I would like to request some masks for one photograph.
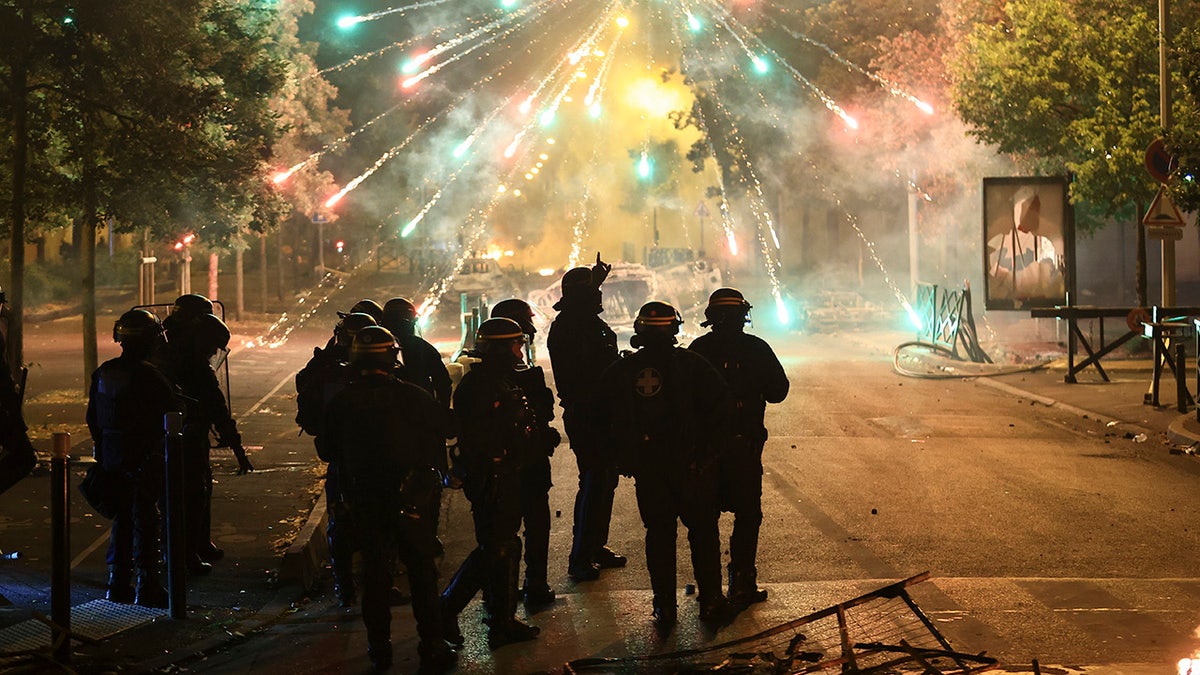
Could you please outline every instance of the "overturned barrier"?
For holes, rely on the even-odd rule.
[[[997,661],[982,654],[968,654],[955,651],[908,594],[907,588],[928,579],[930,573],[926,572],[747,637],[700,649],[639,656],[579,659],[565,664],[564,674],[623,673],[655,674],[717,672],[791,674],[835,671],[844,674],[890,673],[920,673],[926,675],[967,675],[997,668]]]

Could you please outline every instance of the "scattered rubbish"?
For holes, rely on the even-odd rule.
[[[1147,435],[1144,433],[1138,433],[1131,438],[1136,443],[1144,443],[1147,439]]]
[[[562,671],[568,675],[588,673],[700,673],[705,672],[804,673],[827,672],[845,675],[872,673],[921,673],[925,675],[967,675],[995,669],[999,662],[981,653],[975,654],[954,651],[929,619],[907,593],[907,587],[929,579],[927,572],[747,637],[697,649],[633,656],[584,658],[567,663]]]
[[[871,515],[877,515],[878,513],[878,512],[877,508],[872,508],[871,511]]]
[[[19,560],[22,556],[21,551],[12,551],[7,553],[0,553],[0,559],[5,560]]]
[[[1118,425],[1120,423],[1116,420],[1112,420],[1107,423],[1106,422],[1106,427],[1113,427]]]
[[[1195,443],[1185,447],[1174,447],[1169,450],[1170,454],[1181,455],[1195,455],[1200,454],[1200,443]]]

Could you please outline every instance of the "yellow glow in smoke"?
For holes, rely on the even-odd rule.
[[[651,117],[664,118],[670,111],[690,109],[692,101],[690,94],[686,89],[680,86],[673,86],[663,83],[658,79],[650,77],[643,77],[633,82],[627,93],[629,104],[643,111]]]

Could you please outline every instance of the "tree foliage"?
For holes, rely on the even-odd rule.
[[[1045,173],[1072,172],[1072,200],[1090,202],[1107,215],[1116,214],[1134,203],[1148,202],[1156,187],[1143,167],[1145,147],[1162,132],[1158,115],[1157,19],[1150,4],[1128,0],[1012,0],[1005,5],[1003,16],[992,23],[977,24],[953,64],[955,106],[976,137],[1017,158],[1028,170]]]
[[[1195,22],[1181,31],[1176,40],[1174,54],[1178,62],[1181,76],[1176,82],[1177,99],[1184,104],[1176,107],[1175,124],[1168,135],[1168,149],[1178,158],[1178,167],[1172,177],[1170,187],[1178,205],[1189,211],[1200,211],[1200,22]]]

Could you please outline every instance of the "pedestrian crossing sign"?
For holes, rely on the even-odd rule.
[[[1164,187],[1160,187],[1155,197],[1143,219],[1143,225],[1150,227],[1173,227],[1180,228],[1186,225],[1181,212],[1166,192]]]

